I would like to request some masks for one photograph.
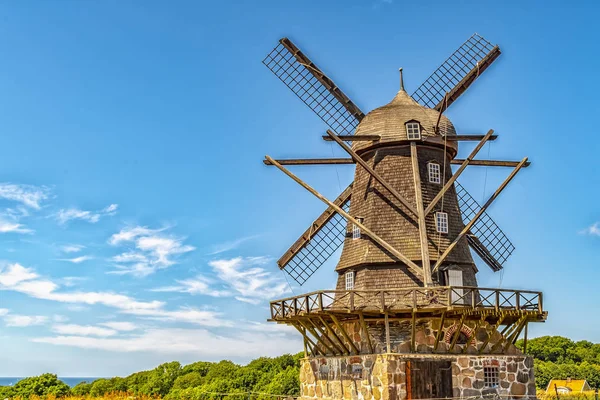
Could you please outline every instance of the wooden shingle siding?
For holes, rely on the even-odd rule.
[[[368,114],[358,127],[356,134],[381,134],[381,140],[377,142],[353,142],[353,149],[360,152],[366,163],[413,205],[416,201],[410,147],[410,142],[406,137],[405,122],[415,120],[420,122],[422,137],[440,136],[434,133],[434,128],[439,116],[438,112],[419,105],[401,91],[391,103]],[[350,210],[350,215],[363,218],[363,224],[419,266],[422,262],[422,257],[417,217],[393,196],[361,166],[356,166]],[[358,239],[352,239],[352,224],[348,224],[342,254],[336,269],[340,274],[349,267],[356,271],[355,289],[374,289],[422,285],[421,279],[410,273],[406,267],[365,233]],[[433,264],[464,228],[455,188],[451,187],[425,219],[430,259]],[[424,207],[428,205],[442,188],[444,184],[429,183],[428,163],[435,162],[441,166],[442,183],[450,179],[452,173],[450,162],[456,153],[456,147],[445,148],[417,141],[418,151],[418,162]],[[462,239],[445,261],[444,265],[457,265],[464,270],[465,283],[476,285],[474,264],[466,239]],[[437,210],[448,214],[448,234],[437,233],[435,217]],[[446,117],[441,116],[439,132],[450,135],[455,135],[454,127]]]

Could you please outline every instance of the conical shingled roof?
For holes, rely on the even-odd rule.
[[[426,140],[429,137],[441,137],[441,135],[457,135],[454,126],[446,116],[442,115],[440,119],[438,133],[434,132],[439,116],[439,112],[419,104],[403,90],[400,90],[392,100],[391,102],[381,107],[374,109],[365,116],[356,129],[355,135],[380,135],[381,139],[374,144],[380,145],[389,142],[408,141],[405,124],[410,121],[418,121],[421,126],[421,137]],[[370,142],[355,141],[352,148],[356,151],[363,150],[374,145]],[[451,150],[456,150],[453,142],[448,144]]]

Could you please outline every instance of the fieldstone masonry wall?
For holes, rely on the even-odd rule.
[[[450,360],[452,368],[453,397],[467,397],[497,394],[505,398],[521,399],[526,398],[535,398],[535,389],[532,358],[527,356],[472,356],[432,355],[427,357],[396,354],[360,355],[362,356],[306,358],[302,361],[300,373],[301,393],[302,399],[361,400],[402,400],[407,398],[406,361],[411,360]],[[499,386],[495,388],[485,387],[484,367],[493,366],[498,368]]]

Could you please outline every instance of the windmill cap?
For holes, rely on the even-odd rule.
[[[411,122],[418,122],[420,126],[421,137],[424,141],[428,138],[439,138],[444,135],[452,136],[456,135],[455,128],[448,118],[443,114],[440,119],[440,113],[434,109],[423,106],[418,103],[404,90],[400,90],[388,104],[377,108],[366,114],[355,130],[355,136],[366,135],[378,135],[382,138],[377,142],[361,141],[355,141],[352,148],[356,151],[362,151],[374,146],[380,147],[386,144],[399,144],[399,142],[410,142],[407,136],[406,123]],[[451,153],[456,151],[455,141],[448,143]],[[438,132],[434,132],[439,117]]]

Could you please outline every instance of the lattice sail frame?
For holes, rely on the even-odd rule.
[[[263,64],[267,67],[334,131],[339,135],[353,135],[358,124],[364,115],[341,91],[338,87],[313,64],[302,63],[297,59],[298,53],[309,62],[307,58],[297,50],[294,55],[290,50],[291,42],[285,38],[263,59]],[[346,106],[335,96],[345,98]],[[347,108],[355,109],[354,113]]]
[[[423,105],[430,108],[436,108],[442,101],[446,93],[450,93],[458,87],[461,82],[473,69],[478,67],[479,63],[492,53],[497,47],[492,44],[476,33],[475,33],[442,63],[415,91],[411,96],[414,100]]]
[[[343,244],[346,234],[347,222],[345,218],[336,212],[332,216],[287,263],[284,269],[299,285],[303,285],[316,271],[321,265],[325,263],[334,252]],[[340,206],[344,211],[349,212],[351,198],[349,199]]]
[[[482,216],[475,222],[467,238],[471,247],[482,259],[490,268],[496,272],[503,268],[504,264],[514,251],[515,247],[489,215],[484,212]],[[477,201],[470,195],[464,187],[457,182],[455,182],[456,191],[458,198],[459,206],[465,225],[481,208]]]

